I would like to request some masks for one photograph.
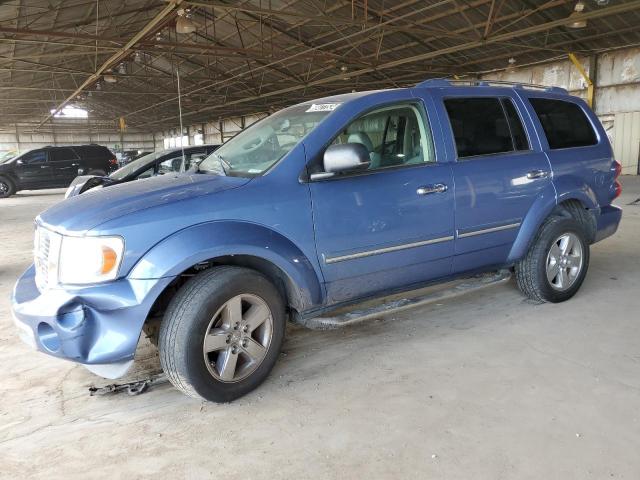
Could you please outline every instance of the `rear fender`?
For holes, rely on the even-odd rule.
[[[138,261],[128,276],[132,279],[150,279],[176,276],[200,263],[220,257],[239,255],[253,256],[268,261],[288,276],[293,290],[295,308],[299,310],[304,310],[322,303],[322,293],[320,277],[309,260],[295,244],[281,234],[264,226],[247,222],[227,221],[215,221],[192,226],[173,234],[157,244]]]
[[[578,200],[586,207],[590,209],[598,209],[593,190],[588,186],[575,177],[569,177],[565,176],[561,182],[554,181],[555,186],[550,184],[536,200],[530,209],[522,223],[515,241],[513,244],[507,260],[508,263],[513,263],[519,260],[525,256],[539,229],[543,222],[548,218],[559,203],[570,200]]]

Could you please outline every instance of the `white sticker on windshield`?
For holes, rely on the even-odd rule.
[[[332,111],[336,109],[340,104],[341,103],[329,103],[327,104],[313,104],[305,111],[308,112],[321,112]]]

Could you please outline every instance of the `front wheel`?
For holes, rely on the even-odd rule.
[[[0,198],[5,198],[10,196],[14,194],[15,192],[15,187],[12,181],[4,177],[0,177]]]
[[[207,270],[190,279],[173,298],[166,312],[160,328],[158,345],[163,369],[174,386],[191,396],[217,402],[229,402],[251,391],[263,382],[276,362],[283,341],[285,329],[285,310],[283,301],[278,291],[266,277],[252,270],[231,266],[223,266]]]
[[[540,301],[561,302],[569,299],[578,291],[586,275],[589,263],[589,245],[582,225],[573,218],[559,217],[551,217],[545,221],[525,258],[515,265],[516,278],[519,289],[529,298]]]

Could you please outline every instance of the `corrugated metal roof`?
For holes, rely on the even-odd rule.
[[[152,28],[143,30],[169,3],[158,0],[13,0],[0,6],[0,100],[3,106],[0,125],[32,122],[36,126],[74,93],[77,88],[141,30],[146,34],[103,73],[115,77],[117,83],[107,83],[102,75],[81,91],[70,103],[89,109],[92,121],[112,122],[124,115],[129,126],[151,131],[175,125],[177,110],[176,69],[181,73],[183,118],[190,124],[227,116],[260,112],[312,98],[347,92],[410,85],[427,78],[452,75],[475,76],[483,72],[506,67],[510,56],[522,65],[559,57],[571,51],[584,55],[640,43],[640,0],[619,0],[600,7],[594,0],[585,1],[586,29],[570,29],[565,24],[575,5],[574,0],[526,1],[486,0],[385,0],[321,1],[317,0],[183,1]],[[186,8],[197,29],[192,35],[176,34],[175,25],[179,8]]]

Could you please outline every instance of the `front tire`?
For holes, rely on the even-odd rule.
[[[228,402],[243,396],[257,387],[265,380],[277,360],[284,337],[286,323],[284,302],[278,291],[270,281],[261,274],[252,270],[233,266],[223,266],[209,269],[193,277],[182,287],[171,301],[161,324],[158,343],[161,365],[173,385],[187,395],[215,402]]]
[[[516,264],[515,273],[517,284],[522,293],[533,300],[556,303],[568,300],[578,291],[584,280],[588,269],[590,252],[589,245],[582,225],[573,218],[561,217],[550,217],[543,224],[534,242],[531,246],[525,258]]]
[[[5,198],[9,197],[14,194],[16,190],[14,185],[12,181],[5,177],[0,177],[0,198]]]

